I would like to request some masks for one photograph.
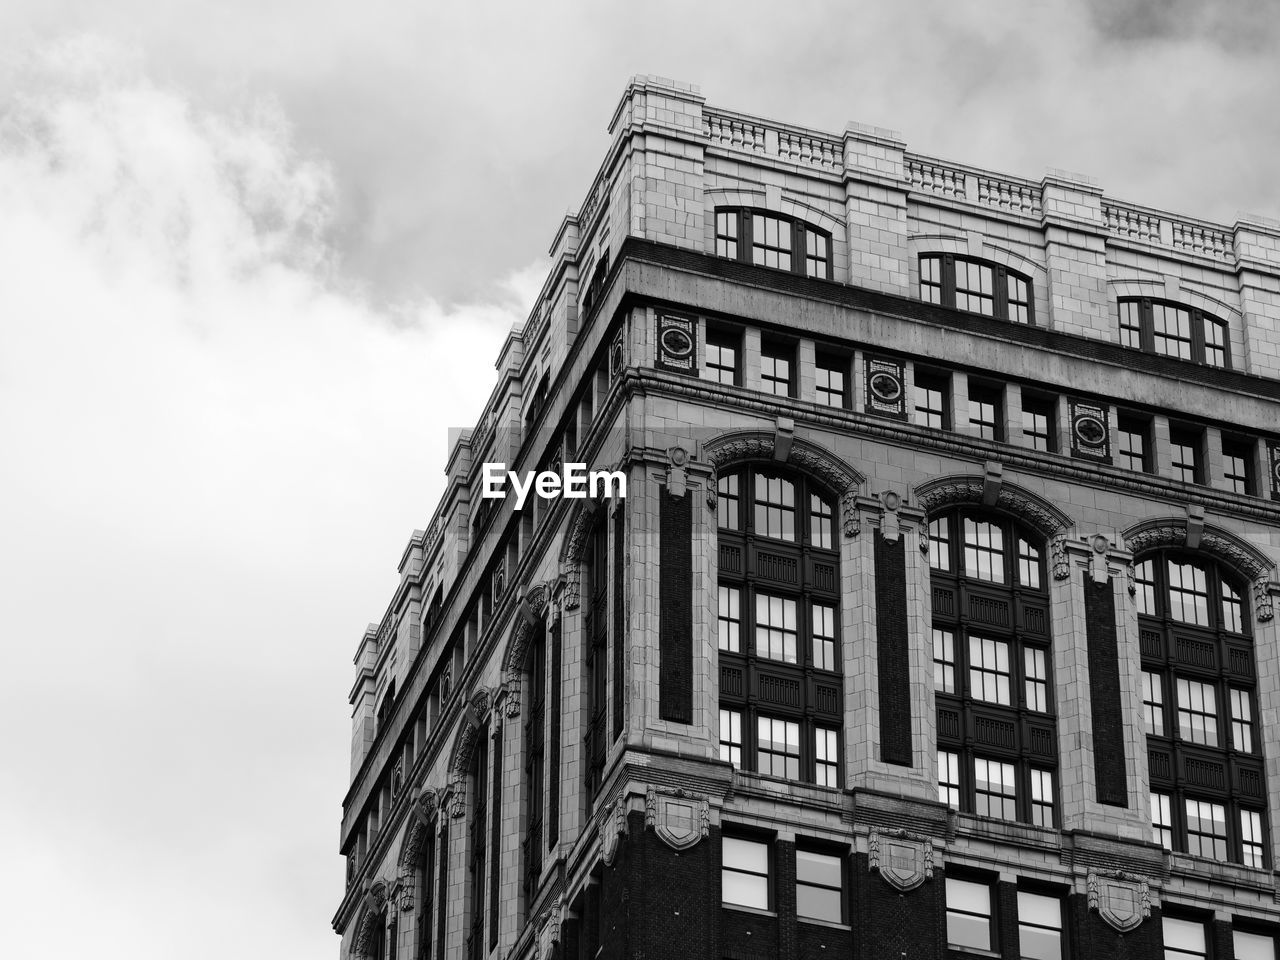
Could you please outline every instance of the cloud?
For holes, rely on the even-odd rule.
[[[426,525],[441,489],[447,427],[473,423],[492,385],[492,363],[508,328],[524,319],[547,267],[536,262],[499,282],[488,301],[449,306],[426,298],[384,308],[345,272],[331,240],[336,181],[324,159],[302,153],[279,106],[259,100],[218,110],[148,76],[142,55],[107,41],[84,38],[35,51],[8,70],[0,119],[0,435],[7,466],[0,474],[0,528],[5,530],[0,618],[6,637],[4,722],[11,735],[0,813],[7,865],[0,893],[25,918],[8,950],[32,957],[56,934],[65,953],[98,952],[110,940],[137,957],[224,957],[254,944],[253,954],[302,957],[337,949],[326,922],[341,883],[335,831],[346,770],[343,698],[350,683],[350,657],[365,622],[378,618],[394,584],[394,564],[412,528]]]

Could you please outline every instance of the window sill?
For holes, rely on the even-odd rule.
[[[768,910],[764,910],[743,905],[724,903],[722,902],[723,909],[755,916],[770,918],[777,918],[778,915],[776,911]]]
[[[851,925],[847,924],[824,920],[817,918],[813,918],[797,915],[797,920],[799,923],[832,929],[846,931],[851,931]]]
[[[949,955],[956,957],[972,957],[995,958],[999,959],[1002,955],[999,952],[969,947],[960,947],[949,944],[947,948]]]

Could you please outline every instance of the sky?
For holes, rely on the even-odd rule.
[[[836,132],[851,120],[897,129],[913,151],[1035,178],[1052,166],[1094,176],[1110,195],[1229,224],[1242,211],[1280,217],[1278,14],[1268,0],[925,3],[418,3],[232,0],[9,0],[0,7],[0,651],[0,709],[0,902],[7,904],[6,957],[94,955],[111,958],[337,957],[339,942],[329,925],[344,887],[337,831],[349,765],[351,658],[366,623],[380,619],[396,582],[395,565],[412,530],[427,525],[442,487],[448,428],[473,423],[493,383],[493,362],[507,330],[523,321],[542,283],[556,226],[582,200],[607,147],[606,124],[629,76],[649,73],[697,83],[712,104]]]

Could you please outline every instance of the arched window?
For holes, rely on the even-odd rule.
[[[1154,840],[1166,848],[1260,868],[1268,867],[1265,808],[1266,798],[1256,686],[1256,672],[1245,585],[1207,557],[1169,549],[1148,554],[1134,567],[1143,673],[1143,717],[1147,735]]]
[[[715,212],[715,251],[718,256],[823,279],[831,279],[832,250],[830,234],[800,220],[759,209],[730,207],[718,207]]]
[[[1029,277],[992,262],[950,254],[925,254],[919,258],[920,278],[920,300],[1024,324],[1034,324],[1032,285]]]
[[[526,909],[531,905],[543,863],[542,856],[544,773],[545,768],[546,660],[545,627],[540,621],[531,638],[527,658],[528,680],[526,687],[528,694],[523,732],[525,768],[525,835],[522,846],[524,868],[523,881]]]
[[[1121,298],[1118,303],[1121,344],[1147,352],[1208,364],[1215,367],[1230,368],[1227,327],[1224,322],[1200,310],[1173,302],[1142,298]]]
[[[1057,748],[1047,588],[1042,538],[1018,523],[995,513],[961,508],[933,514],[928,528],[933,608],[932,638],[937,715],[939,798],[960,811],[1049,827],[1057,825]]]
[[[721,474],[718,481],[719,574],[717,589],[720,690],[719,719],[720,757],[744,770],[832,787],[841,786],[840,741],[843,703],[841,677],[839,560],[833,499],[824,489],[803,476],[760,464]]]
[[[487,804],[489,766],[488,757],[488,724],[477,735],[469,776],[471,781],[471,815],[469,823],[470,929],[467,941],[467,956],[472,960],[478,960],[485,955],[484,938],[484,911],[486,864]]]

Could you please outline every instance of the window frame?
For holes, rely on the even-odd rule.
[[[954,253],[922,252],[918,257],[917,264],[920,278],[916,294],[920,300],[982,316],[989,316],[1003,321],[1035,327],[1035,287],[1031,277],[996,262]],[[959,307],[957,263],[992,270],[992,312],[988,314]],[[1025,285],[1026,297],[1025,303],[1010,296],[1010,287],[1015,281]],[[936,283],[925,281],[926,261],[937,261]],[[924,295],[924,287],[937,288],[937,299]],[[1026,320],[1014,317],[1023,307],[1026,312]]]
[[[1006,392],[1004,384],[969,377],[967,393],[969,409],[969,426],[980,439],[1002,443],[1006,441]],[[992,415],[994,419],[990,421],[977,419],[975,408],[979,406],[992,406]],[[989,428],[990,436],[986,435]]]
[[[815,397],[817,404],[834,409],[851,409],[852,404],[851,375],[851,356],[820,346],[815,347]],[[842,377],[842,388],[838,391],[834,391],[819,384],[818,371],[837,373]],[[839,403],[831,403],[829,398],[834,395],[839,399]]]
[[[744,367],[743,358],[744,337],[742,328],[708,322],[705,327],[704,340],[704,361],[702,369],[702,378],[717,383],[741,387]],[[711,350],[714,346],[718,350],[732,349],[733,353],[733,368],[726,367],[723,363],[712,363]],[[723,372],[731,369],[732,377],[728,380],[724,379]],[[710,371],[717,371],[713,376]]]
[[[1195,425],[1169,422],[1170,467],[1179,481],[1199,485],[1205,485],[1205,429]],[[1179,449],[1191,450],[1191,463],[1187,464],[1184,460],[1180,459]],[[1189,466],[1190,479],[1185,475]]]
[[[1043,888],[1036,885],[1024,885],[1020,883],[1017,888],[1015,897],[1017,926],[1019,935],[1019,957],[1027,957],[1024,947],[1023,927],[1027,927],[1037,930],[1055,930],[1058,936],[1058,960],[1069,956],[1067,916],[1065,898],[1062,892]],[[1058,913],[1058,927],[1050,927],[1040,923],[1031,923],[1023,918],[1023,896],[1051,901],[1056,905]]]
[[[795,398],[797,394],[798,377],[797,370],[797,344],[791,340],[762,334],[760,341],[760,381],[756,388],[773,396],[787,398]],[[766,358],[774,363],[785,362],[787,366],[786,379],[776,376],[776,367],[774,374],[766,374],[765,369]],[[781,392],[776,388],[780,385],[784,388]]]
[[[1217,369],[1232,370],[1230,326],[1228,322],[1196,307],[1168,299],[1148,297],[1118,297],[1117,304],[1119,342],[1128,348],[1182,362],[1194,362]],[[1189,316],[1190,356],[1186,358],[1156,350],[1155,307],[1185,311]],[[1206,330],[1211,326],[1221,331],[1223,363],[1219,364],[1207,360]],[[1137,305],[1137,324],[1125,323],[1128,305]],[[1124,341],[1137,337],[1137,345]],[[1126,339],[1125,331],[1137,331]]]
[[[774,838],[746,830],[739,831],[730,826],[726,825],[721,834],[721,865],[720,869],[721,887],[721,908],[771,912],[775,909],[776,899],[774,885],[777,873],[776,866],[776,856]],[[763,877],[765,889],[765,907],[759,907],[725,899],[725,888],[724,877],[727,872],[737,873],[753,877]],[[725,844],[730,841],[738,842],[761,847],[765,854],[765,873],[761,874],[757,872],[727,865],[725,859]]]
[[[1250,496],[1258,496],[1258,489],[1254,459],[1256,446],[1255,442],[1245,437],[1223,434],[1220,439],[1223,467],[1222,479],[1228,490],[1239,495]],[[1233,473],[1233,461],[1240,461],[1240,473]]]
[[[849,871],[847,867],[847,849],[804,838],[798,838],[795,847],[795,867],[794,874],[796,915],[797,920],[848,925],[850,912],[848,901],[849,895]],[[826,890],[835,890],[839,899],[839,917],[834,920],[802,913],[800,890],[802,886]],[[816,857],[824,857],[834,861],[839,873],[839,885],[835,887],[825,883],[801,879],[800,856],[801,852]]]
[[[799,218],[760,207],[740,206],[717,206],[713,215],[713,250],[716,256],[770,269],[816,279],[832,280],[834,255],[832,233]],[[790,263],[788,267],[772,266],[756,261],[754,251],[757,246],[755,234],[757,217],[775,220],[780,224],[788,224],[790,232],[789,249]],[[810,257],[808,238],[816,237],[825,247],[825,257]],[[822,273],[809,273],[810,261],[822,264]],[[726,221],[730,226],[723,234],[720,227]],[[728,241],[735,245],[732,254],[727,249]],[[721,240],[727,241],[723,253]]]
[[[948,371],[917,367],[913,371],[913,421],[917,426],[948,431],[953,430],[952,401],[952,374]],[[930,393],[938,394],[940,407],[922,406],[922,401],[928,403]],[[940,422],[936,425],[930,422],[922,422],[921,413],[926,418],[936,416]]]
[[[1021,396],[1022,430],[1030,448],[1043,452],[1055,453],[1059,452],[1057,413],[1058,402],[1056,396],[1036,393],[1024,389]],[[1028,415],[1035,417],[1043,417],[1045,421],[1045,433],[1028,430]],[[1043,440],[1043,446],[1036,442],[1037,438]]]
[[[1117,436],[1115,460],[1117,466],[1147,474],[1154,474],[1153,439],[1152,419],[1148,416],[1133,412],[1120,410],[1117,414]],[[1141,438],[1142,443],[1141,466],[1134,468],[1133,463],[1133,453],[1125,449],[1124,439],[1129,436],[1137,436]]]
[[[953,951],[983,951],[995,954],[1000,951],[999,932],[999,920],[997,912],[998,901],[994,880],[964,872],[953,873],[949,871],[945,875],[944,898],[944,911],[946,930],[946,948]],[[958,942],[951,940],[951,921],[953,913],[966,917],[985,917],[988,933],[986,946]],[[987,893],[987,911],[985,914],[953,907],[951,895],[952,883],[983,888]]]

